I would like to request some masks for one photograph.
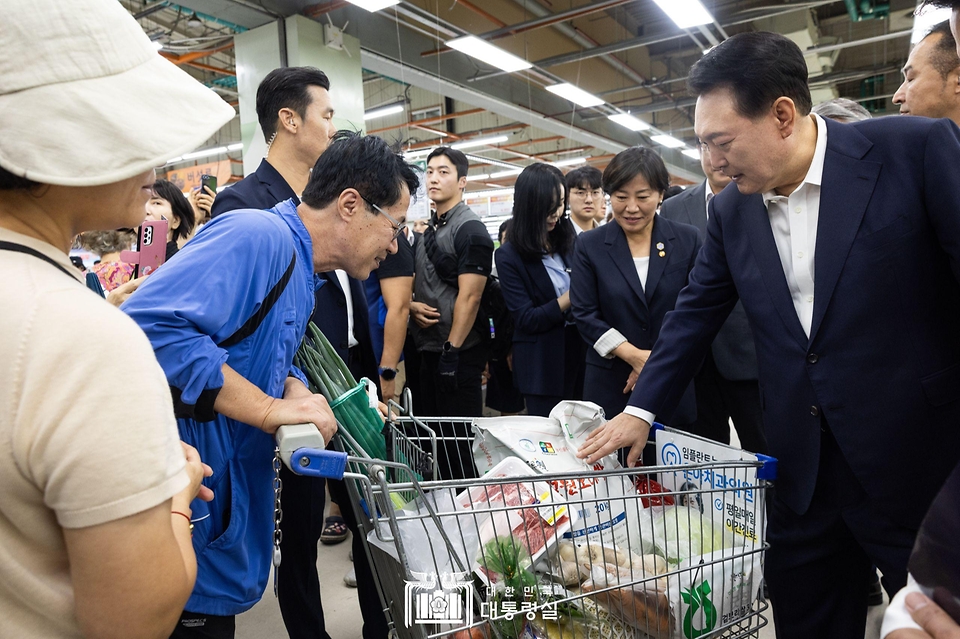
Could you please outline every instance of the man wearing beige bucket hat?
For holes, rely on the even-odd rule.
[[[170,633],[196,578],[196,561],[190,538],[191,503],[213,497],[200,481],[211,470],[201,463],[196,450],[179,442],[168,384],[141,330],[128,317],[87,290],[66,254],[78,232],[139,226],[156,168],[175,155],[195,149],[234,116],[234,111],[211,92],[161,57],[137,24],[118,2],[95,0],[4,0],[0,5],[0,266],[4,307],[0,321],[0,533],[0,634],[12,637],[162,637]]]

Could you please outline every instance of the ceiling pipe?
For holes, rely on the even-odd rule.
[[[417,120],[413,120],[403,123],[384,127],[367,131],[368,134],[376,134],[401,128],[419,125],[434,124],[455,118],[484,113],[487,109],[479,108],[469,110]]]
[[[912,33],[911,29],[899,31],[847,42],[810,48],[804,51],[804,55],[816,54],[845,49],[847,48],[869,44],[905,37],[909,37]]]
[[[562,22],[568,21],[625,4],[634,0],[607,0],[597,4],[572,9],[562,12],[544,16],[513,25],[504,25],[499,29],[475,35],[479,38],[490,41],[512,35],[516,35]],[[450,47],[440,47],[440,48],[420,53],[423,57],[451,51]]]
[[[686,32],[680,32],[667,35],[646,36],[589,49],[584,51],[558,55],[532,62],[537,67],[544,68],[625,51],[636,48],[657,44],[689,36]],[[820,0],[816,2],[808,2],[783,8],[770,8],[765,12],[753,17],[735,20],[728,22],[723,26],[718,25],[718,29],[749,23],[759,19],[769,18],[811,8],[833,3],[840,0]],[[473,80],[477,81],[505,74],[502,70],[476,76]],[[514,0],[520,2],[523,0]]]

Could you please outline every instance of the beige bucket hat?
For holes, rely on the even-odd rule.
[[[43,183],[67,186],[89,186],[113,183],[141,174],[199,146],[235,116],[235,110],[214,93],[161,56],[131,15],[115,0],[1,0],[0,5],[0,165],[10,173]]]

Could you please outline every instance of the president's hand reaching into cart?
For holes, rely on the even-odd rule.
[[[591,464],[617,450],[624,447],[630,447],[627,463],[627,467],[634,467],[639,460],[647,440],[650,428],[650,424],[639,418],[625,413],[621,413],[592,432],[577,453],[578,458],[586,458],[586,463]]]

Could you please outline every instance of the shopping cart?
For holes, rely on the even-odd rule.
[[[388,460],[371,459],[342,428],[334,441],[337,452],[287,446],[284,460],[296,473],[345,479],[392,634],[404,638],[462,637],[608,639],[686,637],[757,637],[769,610],[761,589],[765,523],[764,496],[776,474],[776,461],[656,426],[652,432],[660,465],[593,472],[537,473],[520,463],[509,476],[477,476],[472,453],[475,418],[422,419],[412,416],[407,409],[393,403],[384,430]],[[603,484],[603,493],[581,489],[590,484]],[[724,449],[732,459],[716,459],[717,449]],[[597,525],[584,527],[587,517]]]

